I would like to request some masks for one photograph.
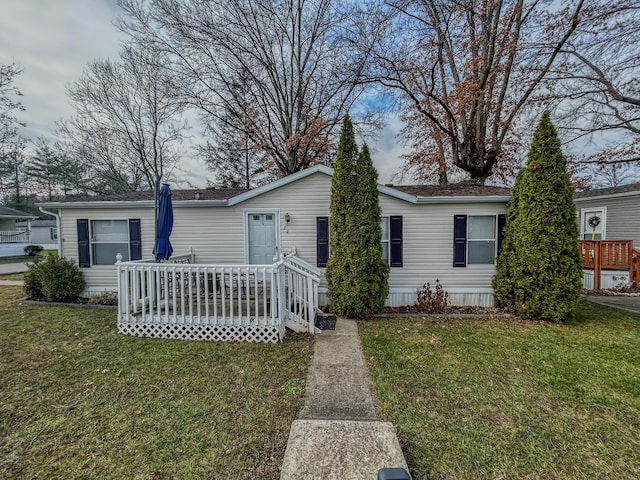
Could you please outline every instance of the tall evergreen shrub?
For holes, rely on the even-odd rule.
[[[545,113],[535,132],[526,169],[518,175],[507,217],[506,237],[498,260],[494,286],[496,293],[496,302],[526,319],[542,319],[560,322],[572,317],[577,307],[582,283],[582,264],[578,248],[578,229],[576,219],[576,210],[569,176],[557,133],[551,121],[549,111]]]
[[[328,261],[326,273],[329,302],[332,311],[341,316],[356,318],[367,318],[382,311],[388,294],[388,278],[389,268],[382,256],[379,197],[377,186],[377,172],[373,166],[367,145],[358,153],[351,121],[347,114],[343,122],[332,184],[330,211],[330,239],[331,255]]]

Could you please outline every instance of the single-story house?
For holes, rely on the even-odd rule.
[[[32,244],[41,246],[45,249],[52,250],[56,250],[58,247],[58,234],[56,220],[52,219],[36,219],[28,222],[20,221],[15,224],[18,231],[26,232],[30,232],[30,240]]]
[[[36,216],[8,207],[0,206],[0,257],[20,256],[25,254],[24,248],[31,244],[30,239],[29,232],[20,231],[17,227],[17,222],[22,221],[30,223]]]
[[[388,306],[413,305],[417,289],[427,282],[433,285],[439,279],[454,305],[493,305],[491,282],[509,195],[508,188],[465,185],[431,186],[403,186],[379,185],[384,255],[390,266]],[[329,208],[333,170],[324,166],[316,166],[251,190],[237,189],[173,190],[174,223],[171,239],[175,255],[185,254],[192,248],[196,264],[225,265],[271,264],[276,254],[295,250],[297,256],[323,272],[329,255]],[[62,202],[44,202],[41,208],[56,215],[59,224],[61,255],[76,261],[83,270],[89,292],[117,290],[116,255],[120,252],[124,261],[153,257],[154,237],[154,205],[152,191],[93,197]],[[319,304],[326,305],[326,281],[322,278],[319,289]]]

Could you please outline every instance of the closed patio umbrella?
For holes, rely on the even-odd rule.
[[[173,214],[171,192],[168,184],[164,184],[159,193],[158,215],[157,222],[157,232],[154,250],[156,261],[160,261],[169,259],[173,252],[172,246],[169,240],[172,231],[173,223]]]

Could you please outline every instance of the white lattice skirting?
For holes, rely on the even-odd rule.
[[[282,340],[284,336],[284,327],[251,325],[199,325],[156,323],[132,323],[118,322],[118,333],[142,337],[204,341],[231,342],[255,342],[276,343]]]

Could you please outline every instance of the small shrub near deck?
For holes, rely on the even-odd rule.
[[[24,278],[25,286],[25,293],[33,299],[41,300],[44,299],[55,302],[64,302],[76,300],[85,287],[85,282],[81,272],[73,261],[53,255],[45,255],[47,256],[37,258],[26,273]]]

